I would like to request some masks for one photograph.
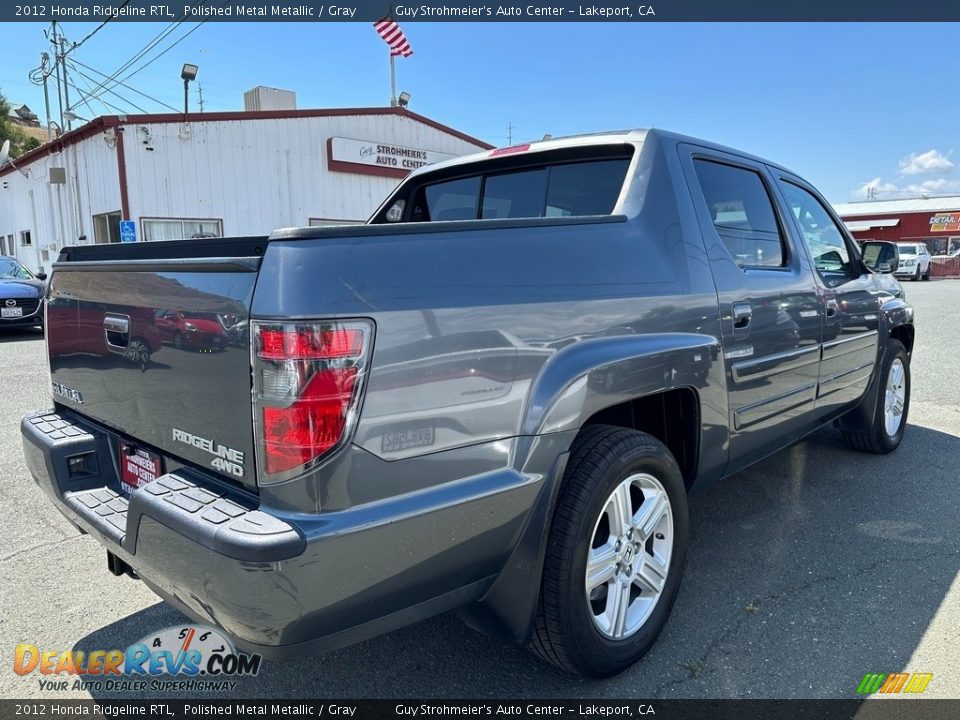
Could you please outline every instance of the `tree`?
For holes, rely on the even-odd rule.
[[[0,90],[0,146],[6,140],[10,140],[10,157],[15,158],[32,149],[37,147],[41,144],[37,139],[26,134],[16,125],[9,120],[10,104]]]

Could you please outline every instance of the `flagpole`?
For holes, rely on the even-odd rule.
[[[390,51],[390,76],[391,86],[390,107],[397,107],[396,85],[395,56],[391,48]]]

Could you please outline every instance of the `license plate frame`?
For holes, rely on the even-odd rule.
[[[119,458],[121,487],[124,491],[131,492],[152,482],[163,474],[163,460],[161,456],[155,453],[128,442],[122,441],[119,444]]]
[[[13,307],[4,307],[0,308],[0,318],[8,319],[23,318],[23,308],[19,306],[15,306]]]

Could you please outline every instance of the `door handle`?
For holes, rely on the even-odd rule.
[[[742,302],[732,304],[732,320],[734,332],[734,337],[738,338],[746,336],[749,332],[750,325],[752,320],[752,308],[749,303]]]

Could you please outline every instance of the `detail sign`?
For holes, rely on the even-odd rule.
[[[942,213],[930,217],[930,232],[960,232],[960,211],[953,213]]]
[[[341,169],[349,171],[345,168],[339,168],[335,165],[344,164],[362,166],[366,168],[389,171],[406,173],[420,167],[456,157],[454,154],[422,149],[412,148],[376,141],[333,137],[329,139],[328,147],[332,169]]]

